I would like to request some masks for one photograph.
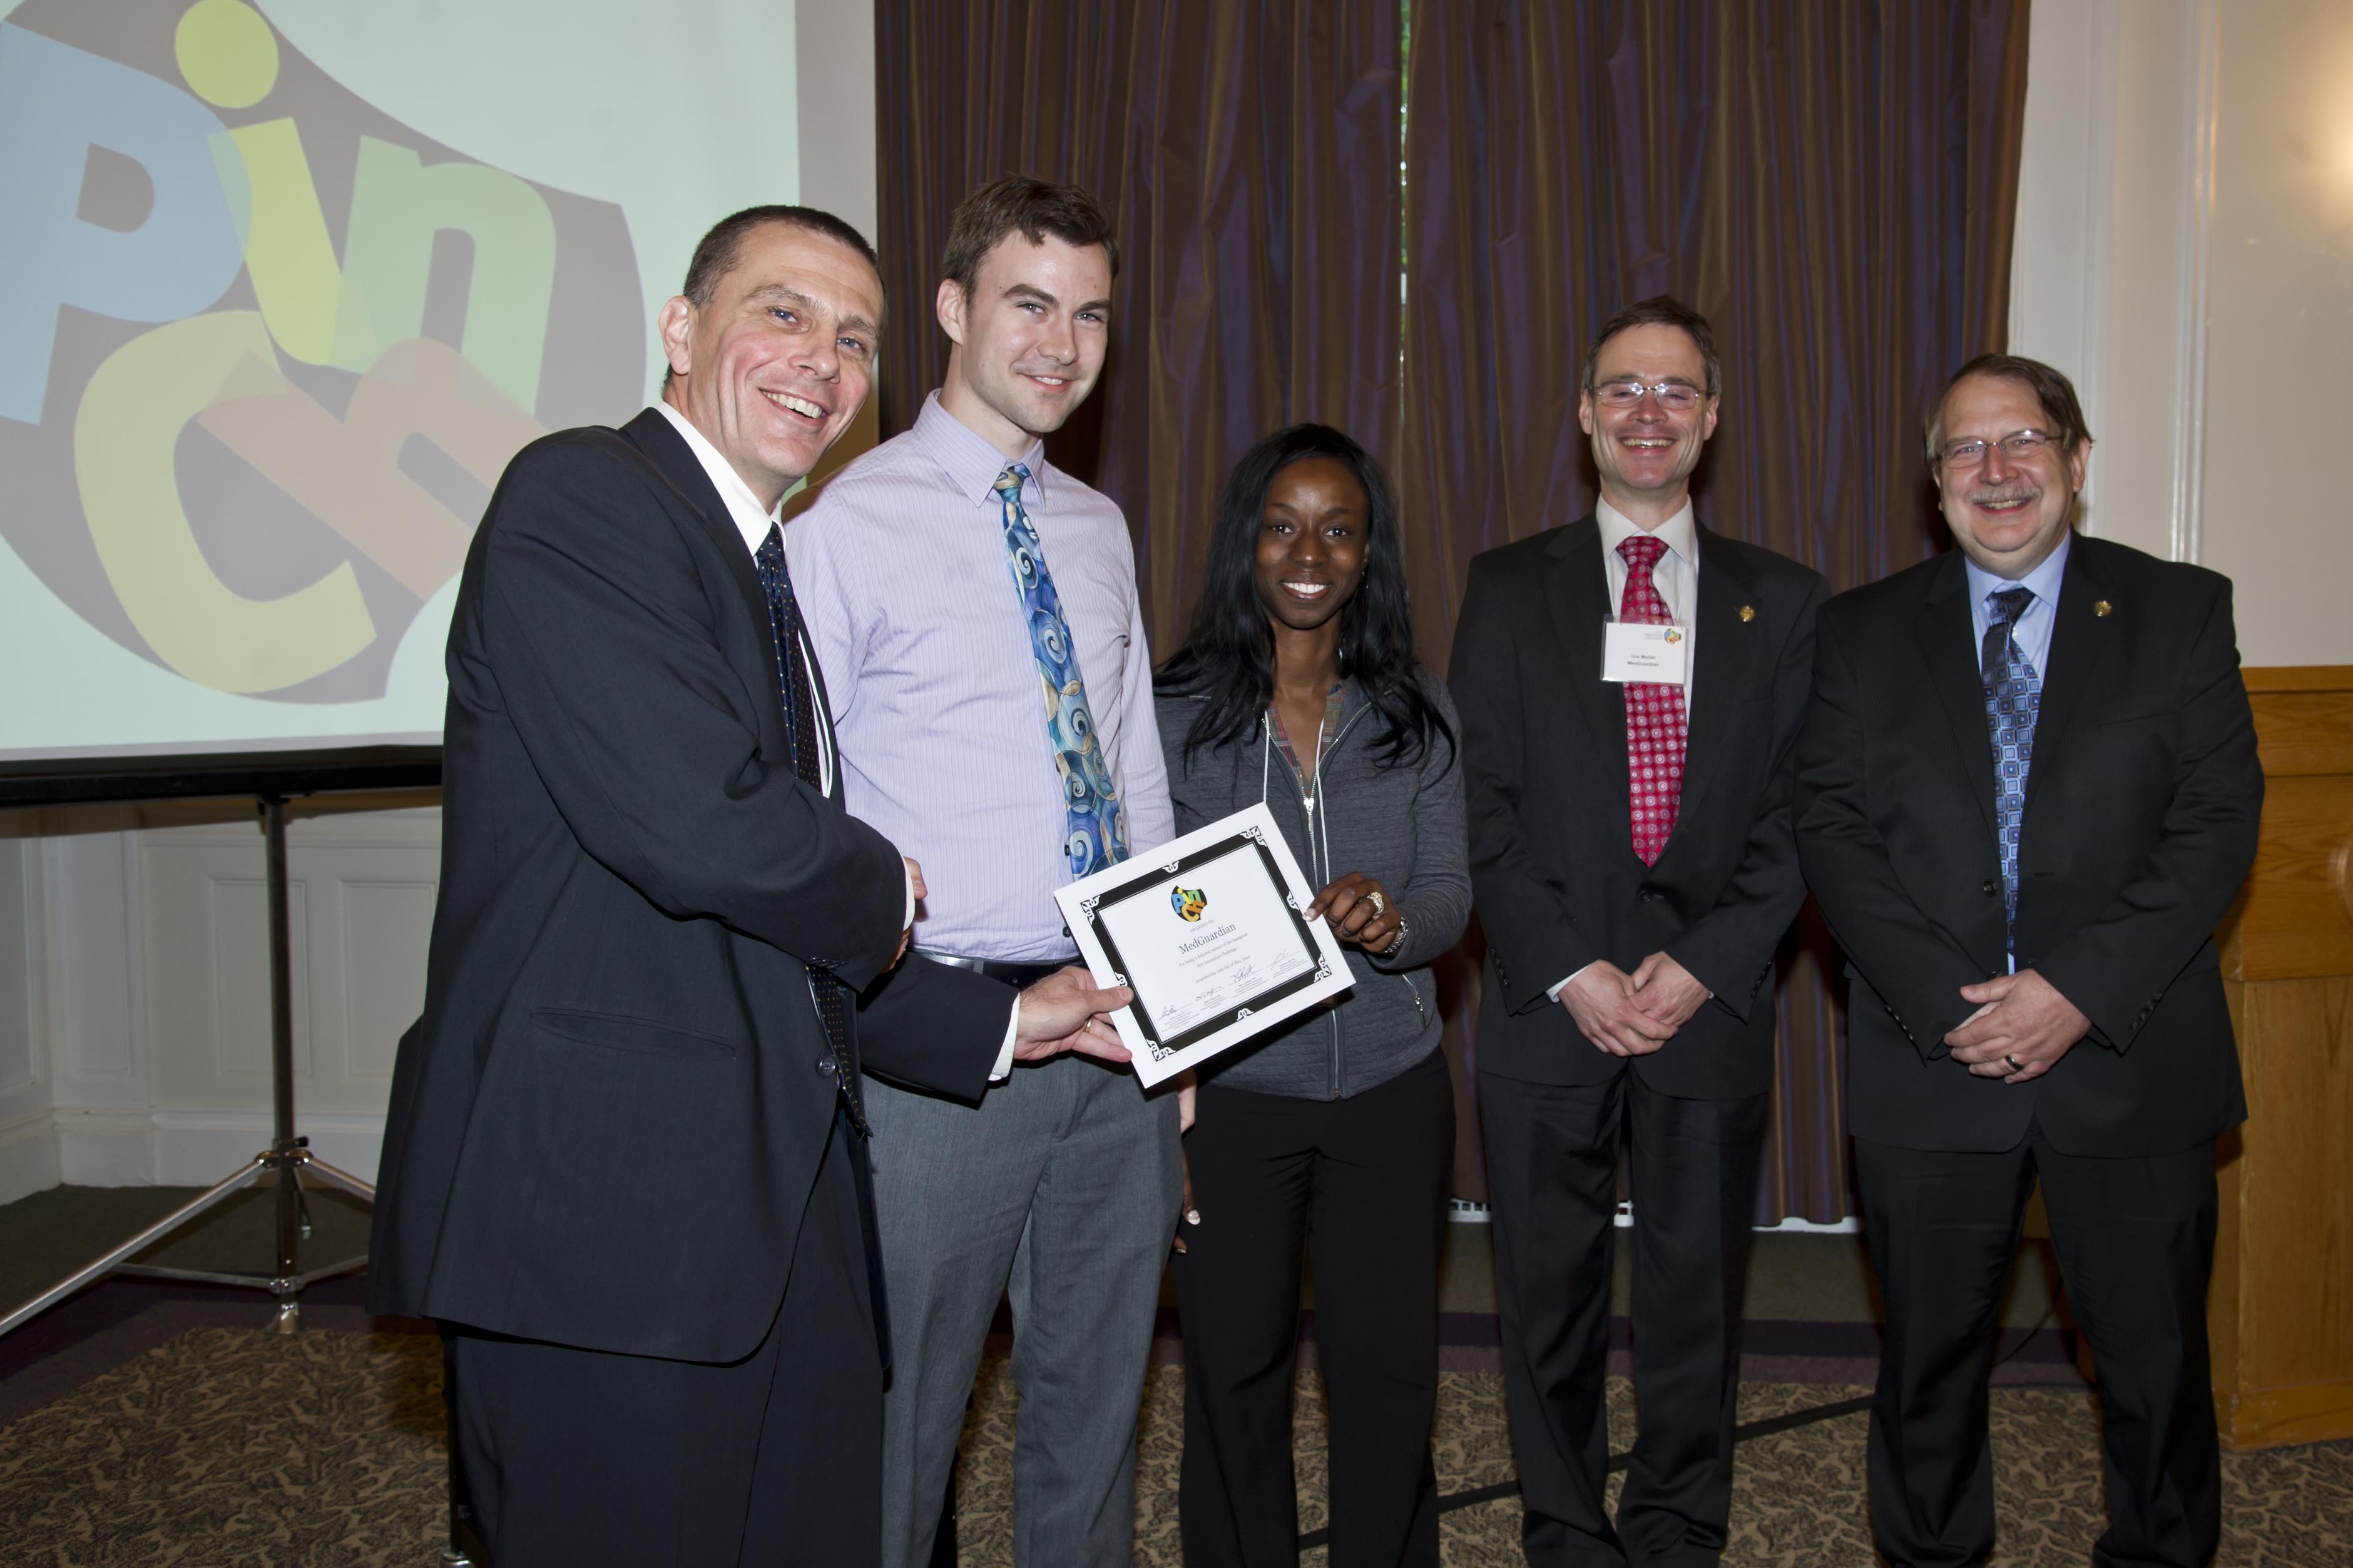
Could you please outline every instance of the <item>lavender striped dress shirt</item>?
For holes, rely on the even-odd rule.
[[[1069,881],[1063,789],[1047,738],[1039,676],[1019,597],[1008,570],[999,500],[992,488],[1008,460],[931,395],[912,428],[849,465],[786,531],[793,586],[825,679],[837,729],[847,807],[922,864],[929,890],[915,927],[915,944],[936,952],[1009,962],[1052,962],[1074,952],[1051,894]],[[1142,854],[1175,836],[1129,534],[1117,506],[1045,460],[1040,442],[1020,459],[1031,472],[1021,496],[1071,626],[1097,736],[1126,814],[1132,851]]]

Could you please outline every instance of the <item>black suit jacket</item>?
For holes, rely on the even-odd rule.
[[[1677,826],[1655,865],[1646,868],[1631,850],[1623,688],[1599,676],[1610,603],[1597,521],[1591,517],[1484,553],[1472,562],[1451,667],[1451,684],[1461,719],[1472,877],[1489,956],[1476,1044],[1481,1070],[1546,1083],[1606,1082],[1626,1064],[1587,1041],[1545,989],[1599,958],[1630,972],[1652,952],[1666,951],[1715,994],[1662,1049],[1632,1061],[1646,1084],[1683,1098],[1736,1099],[1769,1089],[1775,1018],[1772,953],[1804,897],[1789,828],[1789,754],[1805,710],[1816,612],[1828,592],[1820,575],[1776,553],[1699,529],[1694,683]]]
[[[2097,539],[2076,536],[2063,573],[2028,776],[2020,857],[2017,966],[2035,969],[2091,1019],[2092,1032],[2042,1078],[2016,1086],[1970,1076],[1942,1039],[1973,1011],[1957,988],[2007,971],[1992,761],[1964,560],[1957,552],[1833,599],[1821,616],[1814,700],[1799,751],[1798,836],[1806,878],[1850,961],[1849,1121],[1856,1136],[1916,1149],[1999,1151],[2016,1146],[2033,1119],[2062,1152],[2117,1157],[2180,1151],[2244,1119],[2244,1101],[2212,935],[2253,860],[2263,789],[2252,716],[2239,668],[2228,579]]]
[[[375,1210],[370,1307],[586,1348],[714,1363],[748,1354],[773,1321],[838,1103],[805,964],[871,988],[889,965],[902,926],[904,875],[897,849],[794,773],[765,597],[744,542],[690,447],[657,410],[620,429],[569,429],[533,444],[505,471],[468,555],[448,640],[442,872],[423,1016],[399,1046]],[[974,1100],[1000,1046],[1011,991],[977,976],[910,959],[853,1023],[866,1060],[903,1080]]]

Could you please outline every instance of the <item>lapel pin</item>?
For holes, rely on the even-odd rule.
[[[2103,599],[2095,602],[2094,611],[2095,617],[2105,618],[2112,613],[2113,605],[2109,601]]]
[[[1740,620],[1745,623],[1753,622],[1756,617],[1755,606],[1743,605],[1738,611],[1738,616]]]

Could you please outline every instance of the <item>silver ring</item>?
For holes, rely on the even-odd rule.
[[[2013,1055],[2006,1055],[2004,1058],[2013,1071],[2021,1072],[2024,1070],[2022,1066]]]
[[[1386,900],[1381,891],[1376,889],[1366,896],[1377,916],[1386,912]]]

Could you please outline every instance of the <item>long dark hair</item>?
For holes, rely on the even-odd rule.
[[[1419,685],[1402,563],[1399,527],[1390,489],[1376,461],[1348,435],[1323,424],[1302,422],[1259,440],[1234,466],[1221,491],[1196,608],[1185,641],[1156,671],[1155,690],[1202,701],[1183,746],[1186,765],[1200,747],[1243,743],[1254,734],[1272,695],[1272,636],[1254,584],[1256,552],[1267,496],[1277,472],[1293,463],[1315,457],[1335,459],[1352,471],[1366,496],[1365,576],[1356,592],[1340,610],[1339,673],[1357,679],[1381,727],[1375,743],[1384,763],[1422,760],[1436,736],[1454,746],[1453,731]]]

